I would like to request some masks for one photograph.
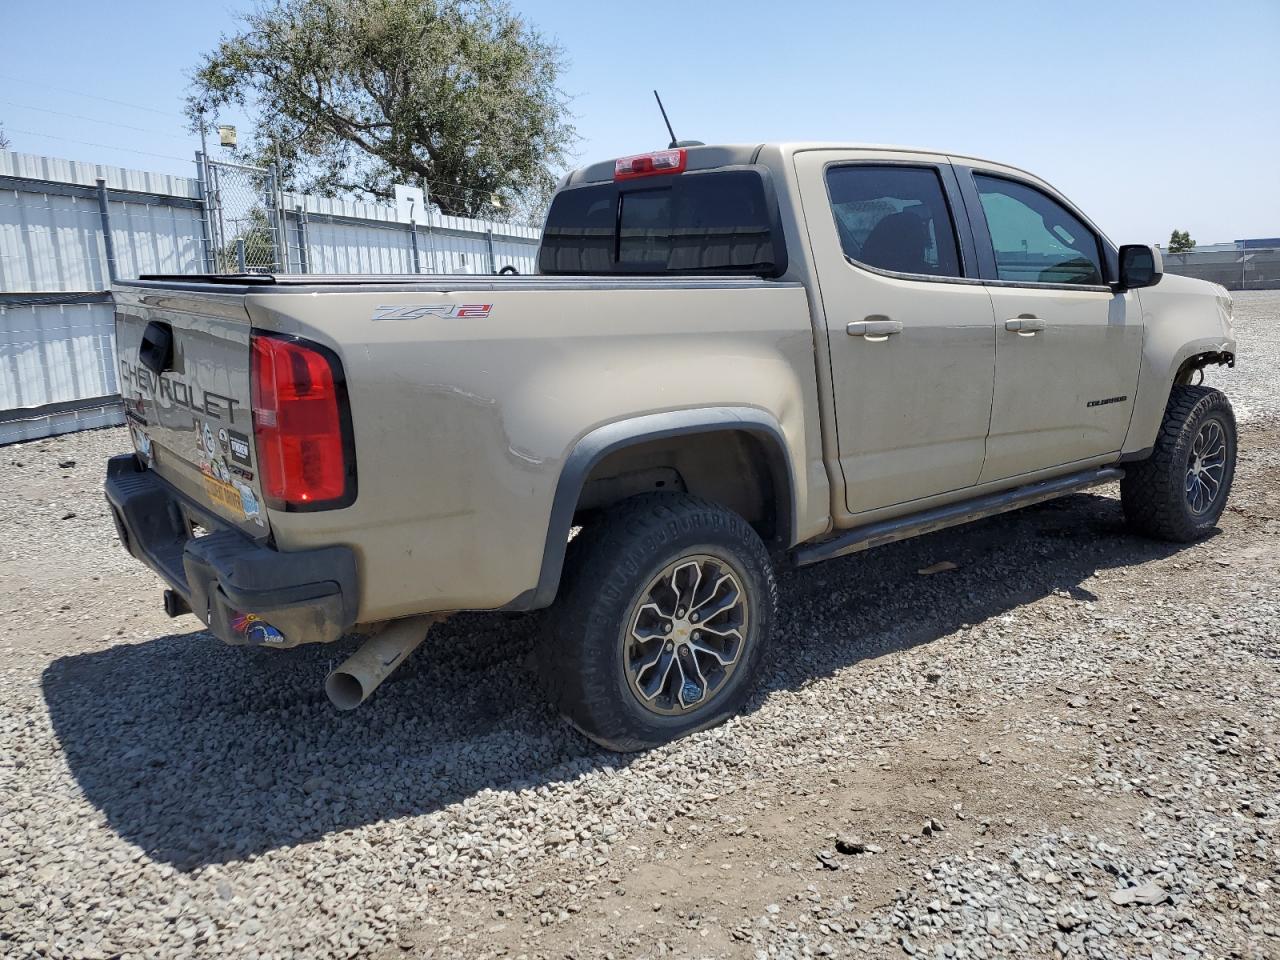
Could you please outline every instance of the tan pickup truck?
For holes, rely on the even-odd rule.
[[[1227,398],[1194,382],[1205,365],[1234,363],[1231,299],[1223,287],[1163,273],[1158,249],[1115,245],[1058,191],[1025,171],[973,158],[900,148],[806,144],[678,147],[586,167],[565,178],[549,210],[536,276],[222,276],[146,278],[114,286],[120,380],[136,453],[111,460],[105,489],[125,548],[167,580],[166,609],[196,614],[222,641],[283,648],[365,634],[364,644],[326,684],[339,707],[356,705],[423,639],[431,620],[458,610],[549,611],[542,671],[555,704],[584,734],[613,749],[639,749],[721,721],[743,706],[774,624],[776,565],[814,563],[1118,479],[1129,524],[1146,535],[1187,542],[1214,528],[1232,486],[1237,432]]]

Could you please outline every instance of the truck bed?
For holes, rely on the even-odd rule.
[[[825,475],[810,452],[820,450],[813,335],[805,288],[798,282],[734,276],[151,275],[115,284],[118,345],[126,405],[136,406],[135,441],[146,467],[186,498],[254,541],[287,553],[350,545],[359,566],[362,623],[442,610],[512,608],[543,602],[549,544],[562,552],[567,535],[552,528],[573,518],[552,513],[566,463],[583,438],[610,423],[728,405],[748,417],[769,416],[793,455],[788,471],[795,479],[798,538],[824,528],[830,507]],[[261,339],[302,342],[329,352],[336,360],[351,424],[352,497],[345,504],[280,508],[262,482],[265,471],[253,441],[252,344]],[[159,376],[138,370],[145,331],[152,322],[170,328],[175,346],[172,365]]]

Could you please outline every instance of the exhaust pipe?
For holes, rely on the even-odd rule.
[[[422,643],[433,624],[444,619],[443,615],[432,614],[407,618],[391,622],[374,635],[368,637],[357,650],[326,678],[325,691],[333,705],[341,710],[351,710],[363,703],[383,681]]]

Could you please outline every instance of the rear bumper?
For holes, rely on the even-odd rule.
[[[130,454],[112,458],[108,463],[105,491],[119,537],[128,552],[158,573],[217,637],[228,643],[285,648],[303,643],[335,641],[354,625],[358,608],[358,584],[354,551],[341,545],[298,552],[281,552],[254,541],[226,526],[178,493]],[[210,531],[199,538],[191,534],[192,521]]]

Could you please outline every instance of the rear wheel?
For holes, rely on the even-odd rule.
[[[1225,507],[1233,481],[1236,455],[1236,426],[1231,405],[1223,392],[1203,386],[1182,385],[1173,387],[1153,453],[1147,460],[1128,466],[1120,488],[1127,523],[1137,531],[1152,537],[1177,542],[1188,542],[1201,538],[1214,529]]]
[[[689,495],[672,493],[638,496],[610,511],[571,543],[560,597],[550,619],[550,636],[540,665],[545,684],[563,715],[588,737],[608,748],[621,751],[644,749],[717,724],[739,710],[750,693],[775,614],[777,588],[770,560],[761,539],[742,517],[715,504]]]

